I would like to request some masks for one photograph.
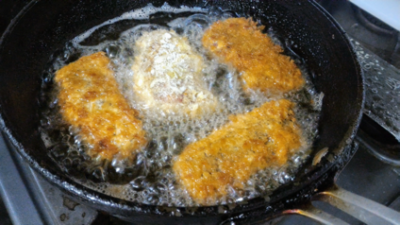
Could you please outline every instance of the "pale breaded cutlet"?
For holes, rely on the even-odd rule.
[[[271,92],[272,94],[283,93],[299,89],[304,85],[305,81],[300,70],[293,61],[287,56],[281,54],[283,51],[281,47],[273,42],[270,37],[262,33],[263,26],[258,27],[256,23],[249,19],[241,18],[230,18],[223,21],[218,21],[212,24],[205,32],[202,41],[204,47],[213,53],[222,63],[230,64],[240,72],[243,80],[243,86],[244,90],[251,89],[259,90],[264,93]]]
[[[61,109],[62,118],[69,124],[78,130],[78,134],[84,142],[87,150],[87,154],[93,158],[102,157],[100,158],[110,160],[115,156],[131,159],[135,157],[135,153],[141,150],[146,144],[145,132],[142,128],[142,123],[137,117],[138,115],[136,111],[130,107],[118,88],[117,83],[110,68],[110,60],[106,57],[104,52],[99,52],[88,56],[84,56],[57,71],[55,77],[55,81],[59,88],[58,98]]]
[[[288,100],[283,99],[281,100],[268,102],[246,114],[234,115],[230,116],[230,122],[212,133],[208,137],[188,145],[174,163],[173,166],[177,181],[185,188],[193,199],[198,203],[204,205],[210,205],[214,204],[222,197],[227,195],[229,188],[239,189],[243,188],[246,181],[258,171],[271,167],[284,165],[287,161],[295,152],[304,147],[305,142],[300,128],[295,119],[293,110],[294,104]]]
[[[202,71],[206,66],[203,59],[199,53],[197,53],[186,38],[179,35],[175,31],[161,30],[157,30],[145,33],[135,42],[135,60],[132,69],[134,71],[133,80],[133,88],[135,95],[135,100],[139,107],[143,108],[148,116],[153,116],[159,119],[165,119],[160,114],[168,116],[188,116],[191,118],[200,117],[210,113],[214,112],[217,107],[218,103],[217,99],[208,88]]]

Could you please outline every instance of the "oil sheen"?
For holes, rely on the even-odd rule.
[[[212,132],[227,124],[229,115],[248,113],[268,101],[286,98],[296,103],[295,112],[297,120],[301,127],[305,141],[300,149],[290,158],[285,166],[268,168],[255,174],[248,180],[243,189],[220,200],[214,204],[236,203],[259,196],[267,198],[277,187],[292,180],[297,169],[307,157],[317,132],[317,125],[322,104],[323,94],[315,91],[304,69],[301,70],[307,84],[301,90],[280,95],[267,96],[256,91],[243,91],[240,79],[240,73],[231,66],[221,63],[204,49],[201,41],[204,32],[213,22],[233,17],[230,13],[223,12],[217,9],[189,8],[185,7],[175,8],[166,4],[158,8],[151,5],[129,12],[90,29],[66,43],[65,48],[54,53],[43,76],[43,118],[41,122],[42,138],[49,152],[48,153],[61,169],[67,173],[76,181],[87,187],[120,199],[153,205],[174,206],[199,206],[177,182],[172,169],[172,164],[187,145],[207,137]],[[64,122],[59,112],[57,96],[57,88],[53,81],[55,71],[85,55],[92,54],[103,50],[111,60],[114,73],[121,92],[127,100],[130,106],[138,111],[149,143],[136,157],[133,162],[116,157],[111,161],[90,158],[84,151],[85,147],[79,137],[78,131]],[[190,85],[200,85],[196,90],[210,100],[210,109],[193,115],[181,112],[166,104],[166,110],[157,110],[156,104],[146,104],[145,98],[140,97],[141,90],[135,89],[133,85],[148,75],[139,73],[135,66],[135,59],[146,56],[142,53],[145,49],[140,49],[137,44],[146,41],[146,35],[157,34],[171,36],[175,38],[183,38],[190,47],[190,51],[201,65],[197,68],[192,80],[185,80]],[[270,35],[277,44],[281,43],[272,32]],[[193,60],[187,60],[187,67],[193,66]],[[150,86],[165,81],[151,81]],[[301,69],[301,60],[294,60]],[[169,79],[175,76],[179,78],[179,74],[169,75]],[[177,86],[176,90],[178,94],[182,87]],[[167,88],[164,92],[172,92]],[[179,64],[183,68],[187,68]]]

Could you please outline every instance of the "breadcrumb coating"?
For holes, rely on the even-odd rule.
[[[203,139],[188,145],[177,159],[173,166],[178,182],[184,187],[195,201],[203,205],[209,205],[214,204],[222,197],[227,195],[229,187],[237,189],[243,188],[246,181],[254,174],[258,171],[271,167],[284,165],[291,156],[303,146],[304,142],[300,128],[295,119],[293,109],[294,105],[291,101],[283,99],[284,100],[266,102],[261,106],[246,114],[234,115],[230,116],[230,122],[221,128],[216,130],[207,137]]]
[[[141,121],[137,117],[137,112],[129,106],[127,102],[119,91],[117,83],[110,68],[110,60],[106,57],[104,52],[99,52],[91,55],[82,57],[78,60],[62,68],[56,72],[55,81],[58,84],[59,90],[58,98],[62,116],[64,120],[78,130],[79,135],[85,144],[87,150],[87,154],[93,158],[100,157],[104,159],[110,160],[115,156],[131,159],[135,157],[135,153],[141,150],[147,143]]]
[[[299,89],[303,86],[305,82],[299,69],[293,61],[287,56],[281,54],[283,51],[279,45],[274,44],[270,37],[262,33],[263,26],[257,27],[257,24],[250,19],[240,18],[230,18],[223,21],[218,21],[212,24],[205,32],[202,41],[204,47],[210,51],[220,59],[223,63],[230,64],[239,71],[244,82],[242,87],[246,90],[251,89],[259,90],[265,93],[271,92],[273,94],[286,92]]]
[[[152,111],[157,113],[162,112],[166,115],[176,115],[180,116],[187,115],[192,118],[202,116],[206,114],[214,112],[218,104],[216,97],[208,90],[207,85],[203,78],[204,75],[202,71],[206,66],[202,57],[191,47],[187,38],[180,36],[173,31],[161,30],[155,30],[157,31],[147,32],[135,42],[135,60],[132,69],[134,73],[133,79],[135,96],[136,103],[148,111]],[[146,113],[149,115],[155,114],[153,113]]]

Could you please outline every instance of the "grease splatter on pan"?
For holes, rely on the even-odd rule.
[[[266,95],[262,91],[249,89],[244,91],[240,71],[231,64],[222,62],[205,48],[201,41],[205,31],[215,22],[236,16],[218,9],[191,8],[185,7],[175,8],[166,4],[158,8],[151,5],[125,14],[92,28],[66,43],[65,48],[54,53],[50,61],[51,66],[44,72],[43,95],[45,100],[41,124],[42,138],[47,147],[49,155],[56,161],[60,168],[67,173],[76,181],[87,187],[120,199],[152,205],[183,206],[194,206],[233,203],[260,196],[266,197],[282,184],[291,181],[297,169],[308,155],[310,146],[317,133],[317,125],[323,95],[315,92],[299,59],[294,61],[300,69],[305,82],[303,89],[276,95]],[[269,101],[278,101],[284,97],[295,103],[292,109],[305,141],[295,154],[289,156],[284,166],[274,166],[258,170],[239,187],[233,187],[233,191],[225,197],[217,199],[213,202],[202,203],[195,200],[180,183],[172,167],[187,146],[206,138],[229,123],[231,115],[247,115]],[[125,160],[118,157],[107,159],[93,159],[86,151],[87,147],[74,128],[61,117],[57,95],[59,90],[53,81],[55,72],[68,64],[77,60],[83,56],[90,55],[102,51],[109,59],[111,68],[119,89],[131,108],[137,110],[139,119],[146,134],[147,145],[130,160]],[[136,59],[141,57],[137,42],[153,32],[170,33],[185,41],[198,62],[202,63],[195,75],[202,85],[198,92],[204,92],[216,106],[204,113],[193,115],[172,110],[168,113],[149,110],[143,102],[138,101],[134,88],[136,71],[133,67]],[[268,33],[274,43],[282,45],[273,33]]]

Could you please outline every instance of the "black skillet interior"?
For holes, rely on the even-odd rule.
[[[62,0],[58,1],[32,1],[6,31],[0,42],[0,125],[24,158],[44,176],[76,198],[87,202],[97,208],[124,217],[143,215],[143,219],[157,220],[150,214],[171,215],[161,208],[126,202],[89,190],[74,182],[56,166],[49,157],[38,132],[39,122],[39,93],[41,86],[41,78],[52,53],[63,48],[66,42],[86,30],[107,20],[120,15],[124,12],[147,5],[150,1],[96,0]],[[304,192],[305,188],[318,187],[321,179],[326,179],[335,171],[334,167],[340,160],[340,155],[349,155],[347,148],[358,126],[363,100],[362,78],[360,69],[350,45],[343,32],[328,14],[313,1],[202,1],[166,1],[173,6],[184,6],[217,7],[230,12],[237,16],[249,15],[267,27],[274,30],[281,42],[286,44],[286,53],[294,57],[299,56],[303,61],[317,90],[325,94],[322,113],[319,125],[319,137],[314,144],[315,151],[329,146],[331,160],[323,160],[320,166],[314,167],[310,165],[310,160],[300,171],[294,182],[276,191],[272,198],[272,202],[282,201]],[[268,204],[258,198],[248,204],[229,210],[224,214],[218,214],[218,207],[206,207],[195,211],[178,208],[184,216],[192,214],[201,221],[218,221],[227,218],[229,214],[252,210],[260,206],[265,208]],[[285,204],[270,204],[277,207],[274,211],[288,206]],[[160,6],[165,1],[152,1],[153,5]]]

